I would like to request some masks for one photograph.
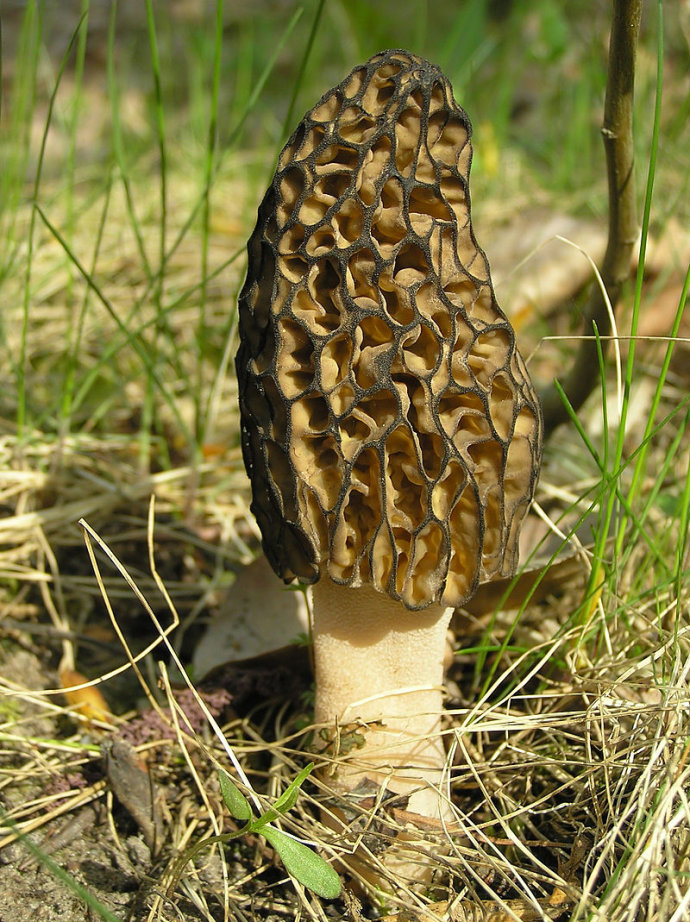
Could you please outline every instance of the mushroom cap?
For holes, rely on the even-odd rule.
[[[515,572],[518,532],[532,497],[540,460],[542,427],[539,403],[516,345],[513,328],[496,303],[486,257],[476,242],[470,220],[469,174],[471,153],[469,118],[453,99],[451,84],[437,67],[407,51],[379,52],[324,95],[304,117],[282,151],[248,246],[248,272],[239,300],[240,346],[237,355],[243,453],[253,492],[252,510],[262,533],[264,550],[275,572],[284,579],[314,583],[326,572],[335,582],[356,587],[368,583],[414,610],[435,603],[458,607],[472,595],[479,582]]]

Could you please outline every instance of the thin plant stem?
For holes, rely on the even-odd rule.
[[[159,161],[160,196],[158,266],[154,279],[152,298],[158,322],[155,326],[151,347],[153,368],[157,367],[159,355],[159,336],[163,331],[165,324],[162,308],[163,302],[166,256],[167,208],[167,158],[165,126],[157,35],[152,0],[146,0],[147,23],[155,101],[156,127]],[[147,472],[150,466],[151,450],[151,436],[155,423],[155,391],[153,378],[149,376],[146,381],[142,406],[142,418],[139,430],[139,461],[141,472]]]
[[[92,288],[86,285],[76,319],[76,323],[70,325],[67,338],[69,344],[66,374],[61,397],[60,426],[60,437],[61,445],[69,433],[71,426],[71,421],[82,335]],[[103,206],[95,237],[94,248],[89,273],[90,277],[95,277],[110,205],[113,178],[109,177],[105,192]],[[69,265],[73,268],[73,263],[69,260]]]
[[[209,262],[210,228],[210,194],[212,185],[218,138],[218,111],[222,50],[223,28],[223,0],[216,0],[214,51],[211,86],[211,101],[204,170],[202,202],[201,277],[199,315],[197,334],[197,373],[195,403],[195,453],[199,456],[205,428],[206,421],[202,406],[203,384],[203,368],[206,360],[207,344],[207,332],[206,315]]]
[[[643,228],[635,289],[635,297],[631,331],[631,338],[626,369],[626,389],[631,387],[635,349],[635,338],[644,278],[644,267],[660,133],[663,80],[663,53],[664,49],[663,26],[663,2],[659,0],[658,5],[657,38],[657,65],[654,119],[643,215]],[[643,450],[638,457],[635,467],[629,491],[629,498],[631,503],[637,495],[645,469],[650,435],[653,428],[672,357],[676,338],[679,331],[690,282],[690,265],[688,267],[683,288],[672,327],[671,334],[657,382],[643,437]],[[624,518],[618,531],[617,550],[621,552],[624,541],[626,523]]]
[[[17,391],[18,395],[17,418],[18,440],[22,442],[27,424],[27,401],[26,378],[28,358],[28,338],[30,319],[30,305],[32,282],[33,260],[35,242],[36,220],[39,208],[39,195],[45,158],[46,146],[56,100],[62,77],[77,37],[84,21],[83,15],[76,29],[72,34],[68,47],[62,59],[50,97],[44,128],[42,135],[33,187],[32,206],[29,225],[22,310],[22,324],[18,365]]]
[[[283,124],[282,139],[285,140],[289,135],[297,99],[303,82],[306,69],[311,54],[321,21],[323,11],[325,4],[325,0],[319,0],[306,46],[300,63],[300,67],[293,88],[293,90]]]
[[[620,469],[624,451],[626,427],[635,362],[635,340],[641,303],[643,275],[647,240],[650,220],[659,134],[659,121],[662,97],[661,89],[662,85],[663,63],[661,56],[663,49],[662,43],[659,57],[654,121],[643,216],[639,258],[631,323],[630,339],[624,379],[624,390],[614,456],[614,469]],[[606,506],[606,513],[601,522],[600,540],[605,540],[609,533],[614,516],[618,507],[616,491],[611,489]],[[623,545],[623,538],[626,528],[626,517],[624,513],[618,525],[614,556],[614,561],[619,557]],[[599,574],[593,569],[588,586],[588,590],[599,580]],[[660,0],[658,26],[659,32],[663,32],[663,19]]]
[[[108,94],[110,102],[113,151],[120,175],[120,181],[123,187],[129,222],[136,241],[138,256],[150,285],[152,284],[153,273],[147,253],[140,223],[137,216],[128,174],[120,115],[120,107],[119,92],[115,68],[115,54],[117,7],[117,0],[113,0],[110,11],[107,45],[107,57],[106,61]]]
[[[83,82],[85,66],[89,8],[90,0],[81,0],[81,20],[77,30],[78,34],[76,46],[73,83],[74,82],[73,96],[70,102],[70,110],[67,128],[69,137],[66,174],[69,179],[66,188],[66,234],[71,241],[75,224],[75,180],[78,124],[83,105]],[[68,335],[71,340],[74,312],[72,308],[72,288],[74,280],[71,263],[68,263],[69,276],[67,297],[68,323]]]
[[[629,274],[631,256],[638,236],[634,181],[633,107],[636,54],[641,15],[642,0],[614,0],[609,53],[607,84],[602,131],[607,163],[609,202],[608,242],[602,265],[601,274],[611,304],[616,304]],[[570,406],[577,412],[596,385],[599,370],[596,341],[589,338],[582,340],[573,364],[561,383],[562,390],[568,397]],[[601,338],[608,336],[610,325],[606,304],[599,287],[595,283],[584,311],[584,333],[589,337],[596,322]],[[568,420],[569,415],[556,387],[552,384],[540,393],[546,435]]]
[[[675,614],[673,628],[676,638],[682,622],[683,616],[683,594],[684,574],[687,561],[688,535],[688,530],[690,526],[690,455],[687,464],[685,481],[680,503],[679,526],[679,538],[675,553],[674,566],[675,595],[676,599]],[[690,413],[686,417],[686,426],[690,418]]]

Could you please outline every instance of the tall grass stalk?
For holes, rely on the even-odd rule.
[[[168,162],[167,155],[164,110],[161,83],[160,60],[152,0],[146,0],[147,28],[154,90],[156,135],[159,161],[158,166],[159,192],[158,263],[153,280],[152,299],[157,318],[150,344],[152,365],[157,368],[160,360],[159,341],[166,331],[166,324],[163,307],[165,276],[168,198],[167,191]],[[157,425],[156,414],[156,395],[153,377],[149,376],[145,384],[144,395],[142,403],[142,422],[139,428],[139,462],[142,472],[149,472],[151,459],[151,435]]]
[[[224,154],[229,152],[239,140],[245,121],[258,102],[281,53],[304,13],[304,6],[300,5],[293,13],[257,81],[231,131],[224,151],[216,157],[215,173],[220,167]],[[223,388],[223,383],[230,363],[233,346],[232,337],[236,321],[236,313],[234,306],[236,298],[232,296],[224,337],[225,345],[222,358],[210,389],[204,417],[204,424],[202,432],[204,442],[210,437]],[[171,249],[173,253],[192,224],[204,199],[203,194],[190,212]],[[244,253],[244,246],[233,254],[228,262],[232,262]]]
[[[83,104],[83,83],[87,43],[88,19],[90,0],[81,0],[80,24],[77,30],[77,38],[74,59],[72,99],[71,98],[67,121],[68,148],[65,173],[67,178],[66,189],[66,232],[68,239],[72,239],[75,219],[75,197],[77,142],[79,121]],[[68,311],[71,307],[73,275],[68,264],[69,278],[69,286],[67,294]],[[72,329],[68,331],[71,340]],[[70,313],[70,328],[72,318]]]
[[[216,0],[215,13],[214,47],[211,76],[211,96],[207,139],[204,162],[201,253],[201,279],[199,313],[197,336],[197,364],[195,406],[195,452],[198,458],[205,437],[207,421],[207,407],[203,405],[202,400],[204,393],[204,368],[207,352],[207,322],[206,318],[207,300],[207,285],[209,270],[210,217],[211,207],[211,190],[218,143],[218,115],[223,33],[223,0]]]
[[[115,53],[117,14],[117,0],[113,1],[110,11],[106,53],[107,84],[110,103],[110,131],[113,153],[119,174],[119,181],[122,185],[125,197],[130,228],[133,232],[137,247],[137,255],[141,266],[145,271],[150,287],[153,283],[153,271],[148,257],[141,225],[137,215],[129,174],[129,169],[125,154],[122,123],[120,116],[121,103],[119,86],[115,66]]]
[[[319,29],[326,0],[318,0],[312,24],[304,51],[299,62],[299,69],[294,83],[290,100],[288,104],[281,134],[281,138],[284,142],[292,131],[293,118],[297,100],[302,87],[307,67]]]
[[[20,345],[17,367],[17,430],[18,440],[21,445],[26,433],[26,429],[29,422],[26,384],[27,362],[27,343],[31,318],[32,277],[36,227],[36,222],[39,206],[41,182],[47,142],[56,101],[62,78],[76,40],[85,21],[82,16],[76,30],[72,34],[68,47],[61,60],[53,89],[50,96],[46,118],[37,159],[36,171],[33,185],[32,202],[27,239],[27,248],[25,264]]]
[[[612,458],[613,475],[616,479],[622,467],[632,384],[635,368],[635,339],[637,332],[641,307],[645,260],[649,233],[659,136],[663,80],[663,4],[659,0],[657,22],[658,37],[657,52],[657,78],[654,115],[642,223],[637,271],[623,389],[623,396]],[[600,551],[608,537],[614,517],[618,512],[618,487],[615,483],[608,489],[604,513],[601,517],[597,534],[597,544]],[[616,563],[620,556],[629,518],[622,512],[617,525],[617,536],[613,558],[612,573],[616,573]],[[603,563],[600,556],[595,555],[595,562],[585,594],[590,596],[594,587],[601,584]],[[628,494],[629,500],[634,499],[634,491]],[[642,471],[642,462],[637,469]]]
[[[92,288],[87,285],[84,289],[78,310],[74,316],[74,322],[68,323],[67,336],[67,352],[64,382],[60,408],[60,437],[62,441],[69,435],[79,366],[83,332],[91,298]],[[97,270],[110,205],[112,188],[112,176],[108,176],[100,217],[95,235],[93,252],[89,269],[89,276],[94,278]],[[73,263],[68,260],[68,266],[73,267]],[[55,462],[60,464],[58,455]]]
[[[621,417],[617,454],[622,455],[626,419],[635,366],[635,338],[637,331],[642,298],[645,265],[660,133],[664,69],[664,19],[663,0],[657,0],[657,62],[655,104],[644,202],[642,226],[632,314],[628,356],[626,365],[625,384],[626,399]],[[643,437],[643,446],[634,469],[628,495],[631,501],[635,499],[645,467],[650,432],[654,424],[674,345],[670,340]],[[619,525],[615,554],[620,554],[625,538],[627,520],[623,516]],[[675,317],[672,336],[677,335],[683,308],[682,301]]]
[[[689,539],[688,533],[690,529],[690,452],[688,452],[686,475],[682,493],[679,501],[678,518],[678,528],[679,534],[674,556],[673,571],[675,586],[675,596],[676,602],[672,630],[673,636],[677,639],[684,614],[683,603],[683,590],[690,575],[687,552]],[[681,431],[686,432],[690,419],[690,411],[687,411]]]
[[[43,29],[43,5],[36,0],[28,0],[22,21],[16,58],[11,64],[2,58],[2,75],[4,80],[9,66],[13,68],[11,96],[3,101],[1,114],[3,130],[7,141],[2,171],[0,169],[0,227],[4,244],[0,252],[0,281],[4,280],[14,264],[20,249],[20,241],[16,239],[14,229],[19,204],[22,198],[26,171],[31,145],[31,131],[37,99],[37,88],[40,52]],[[2,319],[0,315],[0,330],[2,330]]]

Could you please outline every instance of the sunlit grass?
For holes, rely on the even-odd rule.
[[[83,516],[130,554],[146,544],[146,499],[155,492],[166,546],[188,568],[165,585],[192,621],[230,580],[227,570],[257,550],[241,458],[233,374],[236,299],[244,269],[244,245],[281,145],[305,109],[358,62],[384,47],[407,47],[441,64],[476,126],[473,207],[490,260],[493,228],[518,220],[529,205],[605,219],[606,184],[600,139],[608,7],[597,3],[583,16],[549,0],[501,5],[475,0],[460,4],[307,2],[233,21],[228,3],[207,4],[202,18],[175,28],[152,0],[142,4],[141,30],[127,46],[115,5],[110,11],[99,65],[90,58],[89,2],[82,0],[68,47],[46,50],[49,10],[37,2],[26,3],[2,116],[0,311],[0,500],[6,513],[0,531],[0,593],[8,611],[30,599],[38,623],[52,604],[66,622],[98,597],[91,575],[69,569],[83,550],[74,523]],[[438,847],[444,875],[435,897],[522,914],[530,910],[548,918],[562,892],[563,918],[679,922],[689,910],[688,865],[688,529],[690,522],[689,398],[671,364],[682,333],[690,273],[684,265],[675,314],[660,356],[635,334],[655,294],[644,268],[646,245],[673,219],[687,226],[688,157],[682,129],[689,107],[679,77],[688,61],[670,10],[665,34],[645,20],[636,106],[642,256],[619,322],[623,360],[618,374],[602,362],[601,389],[547,448],[532,558],[543,570],[518,610],[464,620],[447,723],[457,814],[466,834]],[[300,769],[303,722],[280,708],[274,718],[233,726],[243,767],[257,787],[287,786]],[[321,822],[315,803],[325,792],[311,789],[315,801],[300,818],[312,839],[348,854]],[[577,581],[551,584],[548,566],[571,553],[581,563]],[[135,607],[119,578],[111,574],[104,589],[127,614]],[[367,847],[374,865],[386,835],[373,829]],[[147,596],[157,588],[143,564],[136,574]],[[650,390],[641,418],[633,401],[642,385]],[[256,765],[262,745],[273,759],[271,774]],[[50,767],[61,767],[57,746]],[[534,325],[559,321],[535,316]]]

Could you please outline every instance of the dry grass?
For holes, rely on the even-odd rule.
[[[530,647],[530,669],[524,670],[525,656],[508,656],[493,688],[471,704],[449,708],[447,724],[455,813],[459,829],[450,836],[431,831],[414,837],[408,847],[421,863],[433,860],[439,884],[432,892],[434,906],[448,899],[444,918],[531,918],[682,919],[687,912],[688,834],[688,626],[662,640],[658,615],[677,606],[671,589],[634,610],[636,646],[631,650],[630,630],[610,632],[612,650],[589,662],[577,627],[552,638],[562,619],[562,608],[525,617],[514,642]],[[167,919],[166,901],[160,896],[175,856],[203,834],[224,828],[223,810],[211,765],[228,765],[227,753],[216,737],[184,733],[178,716],[168,719],[174,738],[141,744],[138,751],[158,765],[154,778],[165,792],[173,778],[178,795],[168,806],[165,853],[169,862],[158,869],[147,919]],[[266,913],[297,919],[300,906],[314,918],[326,918],[318,902],[297,889],[298,900],[276,880],[271,853],[262,847],[239,873],[237,859],[230,864],[231,879],[221,873],[223,864],[209,854],[202,862],[203,870],[186,869],[180,893],[200,905],[226,905],[232,918],[263,918]],[[294,709],[273,704],[258,717],[236,717],[221,729],[255,790],[273,801],[304,763]],[[351,838],[337,840],[318,818],[329,793],[321,783],[307,791],[285,827],[348,866],[354,847],[359,850],[353,878],[364,860],[397,890],[387,905],[421,912],[428,899],[403,889],[380,859],[395,826],[395,818],[368,810],[353,818]],[[41,741],[34,729],[25,739],[15,714],[2,727],[3,748],[12,761],[2,787],[22,791],[60,777],[76,777],[94,752],[84,741],[84,722],[71,715],[73,733]],[[98,798],[108,797],[104,780],[91,785],[25,801],[10,814],[25,832],[40,830]],[[5,681],[6,701],[15,701],[31,721],[54,717],[54,699]],[[109,812],[109,826],[116,842],[118,823]],[[542,689],[532,690],[539,675],[549,675]],[[91,725],[87,737],[96,743],[100,733]],[[12,841],[11,833],[0,842],[0,849]],[[506,625],[495,628],[499,640]],[[166,682],[168,704],[174,700]]]
[[[268,154],[258,163],[241,154],[226,158],[212,188],[205,285],[202,280],[203,227],[187,220],[199,203],[200,185],[184,167],[196,152],[182,151],[170,169],[166,235],[168,246],[185,230],[162,274],[155,267],[160,241],[159,189],[143,168],[128,178],[140,223],[138,240],[118,171],[104,187],[90,172],[78,176],[67,198],[58,176],[43,187],[33,246],[28,325],[24,326],[30,204],[18,207],[12,223],[13,265],[3,280],[0,452],[0,796],[9,822],[0,836],[0,871],[36,869],[16,833],[30,834],[61,865],[83,881],[82,840],[101,843],[101,862],[111,861],[130,879],[129,890],[86,884],[120,918],[151,919],[362,919],[388,913],[404,920],[576,920],[678,922],[690,916],[690,676],[690,586],[687,561],[688,393],[687,356],[670,367],[639,485],[631,495],[631,469],[643,438],[666,344],[640,339],[626,432],[624,470],[602,473],[574,429],[558,431],[549,448],[522,559],[537,548],[531,567],[576,553],[580,576],[564,583],[546,570],[540,599],[513,611],[457,616],[457,655],[449,676],[445,732],[455,828],[405,830],[412,858],[437,870],[433,887],[409,889],[380,859],[405,814],[373,803],[352,819],[351,835],[338,838],[321,819],[333,796],[324,780],[309,780],[282,826],[351,871],[342,902],[329,905],[290,881],[261,837],[235,840],[222,861],[217,848],[202,852],[176,881],[175,859],[204,836],[234,828],[222,803],[215,768],[236,763],[262,805],[273,802],[308,761],[309,703],[266,665],[275,694],[218,711],[224,722],[216,734],[211,721],[186,727],[167,673],[179,680],[173,658],[188,662],[202,622],[228,591],[236,568],[249,561],[259,546],[240,455],[230,358],[234,354],[233,303],[243,272],[242,252]],[[128,733],[158,792],[163,843],[143,848],[139,827],[115,800],[100,759],[101,744]],[[59,678],[66,668],[80,670],[102,691],[115,717],[96,721],[62,698]],[[635,512],[618,547],[618,517],[593,556],[592,541],[613,483]],[[661,260],[643,293],[648,317],[664,292],[680,298],[679,265]],[[580,418],[603,459],[616,432],[613,414],[606,421],[601,395]],[[368,904],[355,885],[364,865],[375,869],[392,891]],[[502,191],[500,214],[486,204],[481,233],[490,257],[491,220],[505,221],[512,204]],[[15,365],[25,354],[27,413],[19,428]],[[96,578],[78,522],[84,518],[119,566],[91,539],[100,574]],[[524,207],[519,176],[511,174],[515,213]],[[205,317],[203,352],[196,334],[202,304]],[[63,401],[70,368],[75,382],[70,404]],[[567,323],[551,317],[556,332],[568,336]],[[153,357],[147,367],[132,337]],[[149,497],[155,496],[155,523],[148,518]]]
[[[680,920],[689,912],[688,698],[688,585],[669,578],[662,584],[649,540],[664,554],[680,539],[676,525],[655,509],[640,546],[632,549],[612,582],[583,608],[581,583],[555,587],[547,601],[494,619],[464,619],[458,644],[481,649],[496,672],[484,690],[474,677],[476,656],[461,651],[451,672],[446,727],[456,830],[423,830],[407,844],[416,861],[434,863],[438,884],[425,894],[406,890],[380,859],[403,814],[368,809],[352,819],[352,836],[338,839],[319,819],[329,794],[323,781],[310,784],[284,826],[359,876],[362,860],[390,882],[387,911],[404,910],[421,919],[427,904],[446,918]],[[221,383],[209,457],[143,475],[136,433],[127,433],[140,386],[134,374],[121,394],[114,394],[108,411],[121,421],[121,433],[80,432],[50,439],[37,429],[19,439],[6,423],[0,491],[7,514],[0,530],[6,658],[31,648],[44,665],[26,681],[3,678],[2,787],[10,817],[24,833],[44,835],[95,802],[104,802],[110,839],[118,843],[120,820],[103,776],[89,783],[83,766],[93,765],[102,739],[119,734],[120,722],[95,726],[43,687],[66,659],[96,679],[121,665],[130,672],[142,637],[155,640],[145,608],[116,568],[102,562],[100,591],[76,523],[85,518],[130,574],[142,597],[166,626],[172,621],[156,577],[145,561],[150,549],[185,629],[221,597],[231,567],[247,561],[256,547],[256,530],[248,510],[248,490],[238,450],[231,384]],[[210,849],[165,898],[167,876],[178,852],[227,823],[212,766],[228,764],[228,753],[212,733],[185,733],[173,708],[164,719],[172,729],[169,738],[138,743],[166,799],[164,859],[139,897],[149,920],[172,918],[169,900],[195,906],[200,918],[248,918],[327,918],[320,900],[286,883],[269,850],[256,839],[237,848],[226,867]],[[259,797],[274,800],[304,764],[305,729],[300,701],[267,703],[233,716],[221,731]],[[597,474],[573,432],[562,432],[548,454],[538,499],[554,529],[570,534],[563,555],[583,536],[596,513]],[[28,354],[37,363],[48,335],[57,338],[68,274],[60,248],[41,247],[40,309],[29,333]],[[134,303],[133,254],[113,212],[99,270],[99,286],[112,305]],[[127,647],[117,654],[112,630],[105,651],[93,653],[81,642],[103,622],[100,592],[108,599]],[[196,256],[193,238],[178,254],[170,276],[181,290],[191,288]],[[168,684],[157,690],[155,661],[170,656],[158,646],[139,678],[151,701],[173,700]],[[650,449],[649,472],[662,468],[677,429],[677,414],[658,433]],[[225,286],[214,287],[208,314],[226,329],[227,289],[237,285],[239,270],[233,263]],[[212,252],[219,266],[245,232],[239,224],[235,235],[217,236]],[[84,361],[98,361],[96,324],[84,330]],[[673,459],[664,484],[681,481],[687,446]],[[192,306],[170,316],[182,341]],[[535,518],[529,540],[534,545],[550,531]],[[154,494],[157,521],[150,532],[145,509]],[[670,385],[664,398],[669,411],[683,401]],[[631,421],[629,447],[633,446],[646,417]],[[112,680],[102,688],[116,711]],[[115,687],[136,699],[130,682]],[[0,844],[5,849],[16,837],[8,830]],[[182,415],[193,414],[180,394]],[[649,476],[641,499],[655,486]],[[348,911],[357,918],[356,895]],[[655,374],[653,364],[638,382]],[[173,632],[175,648],[185,646]]]

